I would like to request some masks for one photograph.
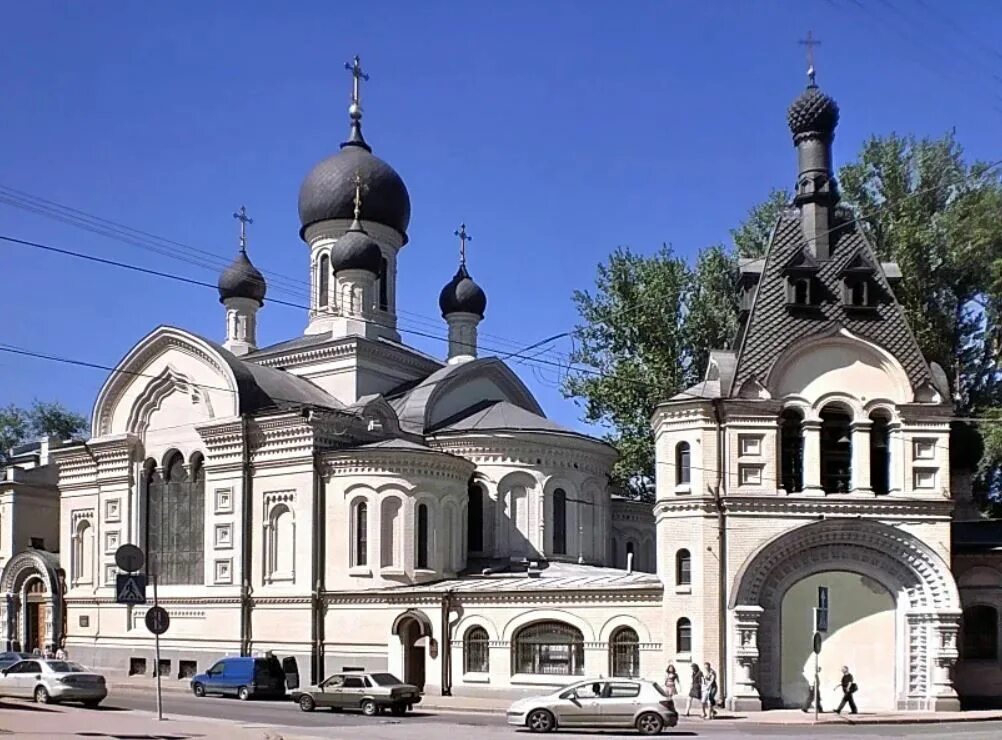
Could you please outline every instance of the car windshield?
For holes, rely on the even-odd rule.
[[[369,675],[370,679],[376,684],[380,686],[387,686],[398,685],[402,683],[396,676],[388,673],[374,673]]]
[[[58,673],[62,673],[85,672],[84,668],[78,664],[64,661],[48,661],[47,664],[52,671]]]

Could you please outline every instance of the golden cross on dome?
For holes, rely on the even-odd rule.
[[[814,48],[821,45],[821,41],[814,38],[812,31],[809,30],[805,39],[799,40],[799,44],[806,47],[807,51],[808,71],[808,75],[811,86],[815,85],[815,65]]]
[[[362,200],[362,193],[369,189],[362,179],[359,171],[356,172],[351,182],[354,184],[354,217],[360,224]]]
[[[240,222],[240,247],[241,251],[246,251],[247,235],[247,225],[253,223],[253,219],[248,216],[245,206],[242,205],[239,210],[233,214],[233,217]]]
[[[363,71],[360,61],[360,57],[356,55],[352,62],[345,62],[344,68],[352,73],[353,81],[352,104],[360,107],[360,84],[361,80],[369,81],[369,75]]]
[[[459,237],[460,241],[460,264],[465,267],[466,263],[466,248],[467,242],[472,240],[472,236],[467,233],[465,223],[462,223],[459,228],[454,233],[455,236]]]

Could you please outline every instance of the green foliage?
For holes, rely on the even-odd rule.
[[[740,257],[755,258],[764,256],[773,230],[781,212],[789,207],[792,202],[792,194],[784,189],[773,189],[765,200],[750,209],[743,223],[730,231],[736,252]]]
[[[575,335],[578,341],[571,361],[596,368],[597,374],[569,374],[564,384],[564,394],[583,403],[585,420],[609,427],[608,440],[616,446],[621,456],[613,472],[614,482],[643,498],[653,494],[654,458],[649,419],[657,404],[700,379],[708,348],[722,346],[735,334],[734,261],[721,246],[702,250],[694,270],[666,245],[651,256],[640,255],[627,248],[619,248],[598,269],[595,292],[576,291],[573,298],[582,320]]]
[[[44,436],[52,436],[62,439],[68,439],[85,431],[87,426],[87,420],[82,416],[68,410],[57,402],[43,402],[36,400],[29,409],[23,409],[12,404],[0,409],[0,463],[6,462],[11,448]]]

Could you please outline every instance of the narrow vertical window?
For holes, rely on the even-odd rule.
[[[690,445],[686,442],[680,442],[676,447],[676,485],[686,485],[690,483],[691,479],[691,465],[690,454],[691,456]]]
[[[324,308],[328,307],[329,297],[330,263],[328,255],[321,255],[319,262],[317,281],[318,288],[317,303],[318,308]]]
[[[429,560],[428,557],[428,507],[424,504],[420,504],[417,509],[417,560],[416,567],[420,569],[427,569]]]
[[[562,555],[566,554],[567,549],[566,544],[566,532],[567,528],[566,505],[567,498],[564,490],[559,488],[554,491],[553,500],[553,548],[554,554]]]
[[[379,308],[384,311],[388,310],[388,262],[386,258],[382,256],[380,266],[378,296],[379,304]]]
[[[356,506],[355,521],[355,553],[354,564],[357,566],[367,566],[367,503],[361,502]]]
[[[889,427],[890,419],[885,414],[876,412],[870,416],[872,423],[870,435],[870,468],[871,488],[876,495],[885,495],[889,493],[890,483],[890,444]]]
[[[686,549],[680,549],[676,555],[676,584],[680,586],[687,586],[691,585],[691,557],[690,552]]]
[[[468,528],[468,552],[479,553],[483,551],[484,509],[484,490],[479,484],[470,484],[468,491],[468,508],[467,512]]]
[[[787,409],[782,412],[780,420],[782,485],[787,494],[803,491],[803,448],[802,415],[795,409]]]
[[[691,623],[689,619],[683,617],[678,620],[676,626],[676,653],[691,653],[692,649],[692,636]]]
[[[851,463],[852,455],[851,432],[851,415],[840,406],[830,405],[821,410],[822,427],[821,432],[821,475],[822,487],[826,493],[845,493],[851,489]]]

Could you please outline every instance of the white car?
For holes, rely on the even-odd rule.
[[[15,663],[0,673],[0,696],[32,699],[38,703],[61,702],[79,702],[88,707],[96,707],[108,695],[105,679],[102,675],[89,671],[79,664],[67,661],[36,658],[31,658]]]
[[[642,735],[657,735],[666,727],[675,727],[679,718],[673,702],[658,684],[640,679],[599,678],[579,681],[546,695],[518,700],[511,705],[506,715],[508,724],[527,728],[534,732],[550,732],[560,728],[634,728]]]

